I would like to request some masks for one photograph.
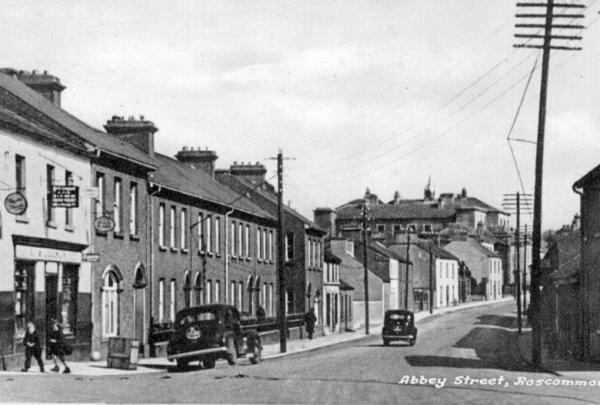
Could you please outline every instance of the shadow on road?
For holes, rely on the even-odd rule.
[[[521,358],[518,348],[518,339],[516,317],[490,314],[480,316],[472,329],[455,343],[452,347],[463,349],[473,349],[476,358],[424,355],[413,355],[405,356],[406,361],[412,366],[448,367],[457,368],[488,368],[510,371],[531,372],[540,372],[528,364]]]

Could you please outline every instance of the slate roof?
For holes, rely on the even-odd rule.
[[[455,210],[451,209],[443,209],[437,208],[427,205],[392,205],[382,204],[373,206],[369,210],[369,215],[377,219],[404,219],[408,220],[413,219],[452,219],[455,214]],[[337,217],[341,219],[354,219],[362,215],[362,208],[354,205],[348,205],[337,210]]]
[[[156,166],[157,162],[147,154],[131,144],[116,138],[97,129],[90,126],[54,104],[44,97],[20,81],[16,78],[0,73],[0,89],[1,89],[13,95],[43,115],[79,137],[90,144],[112,155],[135,162],[151,168]],[[2,102],[5,100],[1,98]]]
[[[577,188],[581,188],[587,183],[593,180],[594,180],[600,176],[600,165],[597,166],[587,173],[573,184],[573,187]]]
[[[355,288],[346,282],[341,278],[339,280],[340,286],[340,290],[345,291],[343,290],[347,291],[350,290],[354,290]]]
[[[218,173],[220,177],[226,177],[228,181],[234,182],[245,187],[249,190],[253,190],[261,195],[261,196],[270,201],[274,204],[277,204],[277,197],[271,193],[260,188],[255,188],[258,186],[250,182],[250,181],[237,177],[225,172]],[[283,210],[306,224],[309,228],[317,230],[326,233],[323,229],[291,207],[283,205]]]
[[[502,258],[498,254],[488,249],[483,246],[478,242],[471,238],[469,238],[465,241],[456,241],[450,242],[447,246],[467,245],[473,248],[489,258]]]
[[[232,206],[240,210],[273,220],[276,218],[246,197],[240,195],[228,187],[219,182],[207,173],[199,169],[193,169],[188,165],[173,158],[157,153],[155,155],[158,164],[158,168],[153,174],[153,182],[179,192],[205,200],[228,206]]]
[[[456,256],[444,249],[438,246],[434,243],[431,243],[431,250],[433,255],[439,259],[460,261]],[[430,243],[425,241],[418,241],[417,244],[420,248],[426,252],[429,252],[430,247]]]

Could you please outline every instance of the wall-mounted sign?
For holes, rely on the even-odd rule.
[[[99,188],[97,187],[91,187],[89,188],[83,189],[83,194],[85,197],[96,198],[96,200],[99,196]]]
[[[79,206],[79,187],[75,186],[53,185],[50,197],[51,206],[55,208],[75,208]]]
[[[114,221],[111,217],[102,216],[97,218],[96,218],[94,222],[94,228],[99,232],[108,232],[113,230],[115,225]]]
[[[79,263],[81,262],[82,256],[80,252],[69,251],[50,248],[37,247],[22,245],[16,245],[15,252],[18,259],[26,260],[56,262]],[[46,268],[46,272],[53,272],[52,267],[50,266]]]
[[[24,195],[18,192],[14,192],[6,196],[4,203],[6,209],[10,214],[17,215],[21,215],[25,213],[27,209],[28,205],[27,201]]]
[[[100,261],[100,254],[98,253],[84,253],[82,258],[84,262],[96,262]]]

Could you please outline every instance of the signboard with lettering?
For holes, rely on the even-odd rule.
[[[103,216],[96,218],[94,222],[94,228],[99,232],[104,232],[102,233],[108,232],[114,229],[115,224],[112,218],[104,216]]]
[[[100,261],[100,254],[98,253],[84,253],[83,256],[83,261],[86,262],[96,262]]]
[[[76,263],[80,263],[82,258],[82,253],[78,252],[49,248],[38,247],[22,245],[17,245],[15,249],[17,258],[23,260],[57,262]]]
[[[79,186],[63,185],[53,185],[50,197],[51,206],[55,208],[75,208],[79,206]]]
[[[26,212],[28,205],[27,201],[24,195],[19,192],[14,192],[6,196],[4,203],[7,212],[14,215],[22,215]]]

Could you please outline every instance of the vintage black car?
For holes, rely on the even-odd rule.
[[[242,327],[239,313],[235,306],[215,304],[187,308],[178,312],[175,321],[174,332],[169,341],[167,349],[167,359],[171,361],[175,360],[179,368],[185,368],[193,361],[199,361],[206,368],[213,368],[217,359],[226,359],[230,365],[236,364],[238,356],[249,354],[250,361],[254,364],[258,363],[261,359],[262,348],[258,331],[250,327]]]
[[[417,337],[417,329],[414,324],[414,315],[412,312],[403,310],[389,310],[385,312],[384,319],[384,325],[382,331],[383,344],[387,346],[392,341],[399,340],[408,342],[411,346],[415,344]]]

